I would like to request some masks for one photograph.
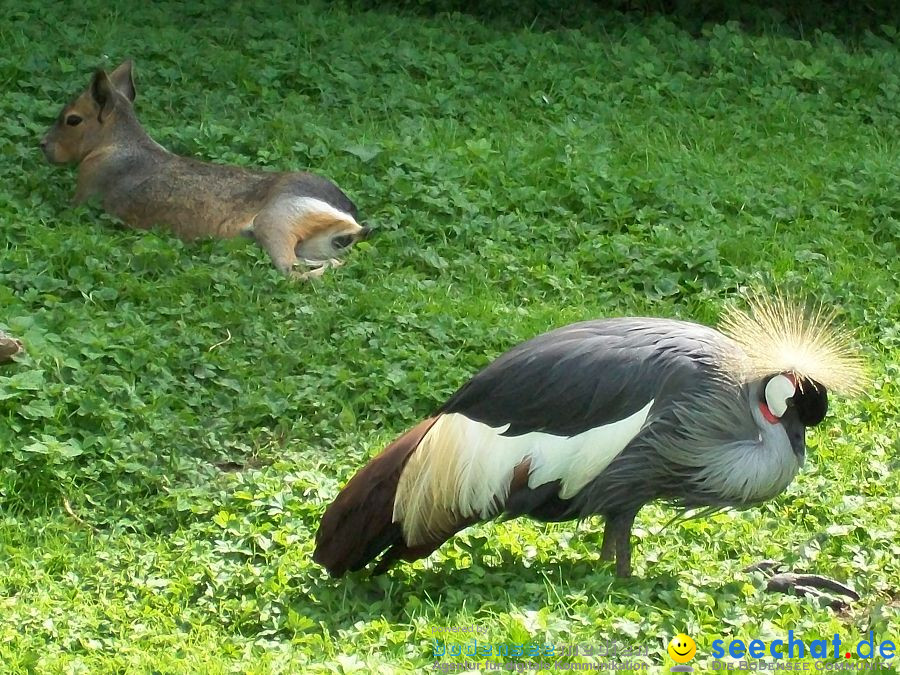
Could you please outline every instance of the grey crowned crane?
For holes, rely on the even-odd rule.
[[[399,559],[411,561],[427,556],[460,530],[478,521],[526,516],[543,521],[562,521],[600,515],[606,519],[601,557],[616,561],[616,575],[627,578],[631,571],[631,528],[637,512],[647,503],[658,499],[684,509],[746,507],[777,497],[789,484],[804,462],[806,429],[821,423],[827,411],[827,390],[855,392],[863,370],[844,333],[833,328],[833,311],[806,311],[784,299],[755,298],[748,313],[730,309],[719,330],[686,321],[657,318],[612,318],[576,323],[539,336],[509,350],[477,374],[432,415],[393,442],[351,479],[324,513],[317,535],[314,559],[335,576],[361,569],[384,552],[374,571],[380,574]]]

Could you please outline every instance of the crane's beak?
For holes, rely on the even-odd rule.
[[[785,426],[791,447],[801,467],[805,460],[805,452],[806,448],[805,437],[806,427],[798,423],[789,428]]]

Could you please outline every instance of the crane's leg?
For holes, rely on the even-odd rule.
[[[616,576],[623,578],[631,577],[631,549],[630,542],[631,530],[636,514],[632,513],[621,513],[607,516],[604,532],[603,542],[601,548],[601,558],[605,560],[616,560]]]
[[[615,560],[615,539],[612,525],[613,521],[611,517],[606,517],[603,539],[600,555],[601,559],[607,561],[611,561]]]

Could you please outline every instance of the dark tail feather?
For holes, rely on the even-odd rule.
[[[358,472],[346,485],[323,515],[317,534],[313,560],[325,567],[332,576],[338,577],[349,571],[356,571],[364,567],[386,549],[398,546],[405,550],[399,525],[392,522],[395,495],[400,477],[408,459],[437,419],[433,417],[425,420],[396,440]],[[378,572],[387,569],[380,564]],[[398,556],[390,556],[390,563]]]

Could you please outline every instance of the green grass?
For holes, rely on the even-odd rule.
[[[846,644],[869,634],[900,643],[900,294],[900,54],[896,21],[889,11],[805,8],[802,18],[751,5],[733,22],[725,14],[618,12],[590,2],[563,10],[547,4],[498,6],[475,15],[412,3],[389,6],[259,3],[45,3],[5,4],[0,40],[0,326],[25,340],[29,354],[0,370],[0,661],[5,672],[408,672],[432,667],[432,627],[478,625],[484,641],[598,645],[612,639],[651,650],[644,663],[669,668],[664,645],[681,630],[698,640],[698,663],[709,665],[713,639],[782,639],[790,628],[808,640],[839,633]],[[810,435],[807,467],[783,495],[762,507],[667,527],[672,511],[648,506],[637,519],[634,581],[618,581],[598,554],[601,523],[546,525],[522,521],[471,528],[424,563],[401,566],[385,577],[331,580],[310,559],[313,535],[323,508],[363,461],[428,412],[498,353],[546,329],[589,317],[648,313],[713,323],[741,288],[786,288],[834,304],[858,338],[872,375],[863,398],[834,400],[828,421]],[[45,164],[36,143],[63,103],[86,85],[92,67],[135,57],[139,115],[151,135],[174,151],[213,160],[280,169],[312,168],[341,184],[380,233],[321,281],[301,285],[281,278],[262,251],[244,241],[183,244],[164,234],[125,231],[96,207],[71,208],[75,173]],[[762,580],[740,570],[766,557],[847,581],[863,595],[848,611],[835,612],[815,600],[765,594]]]

